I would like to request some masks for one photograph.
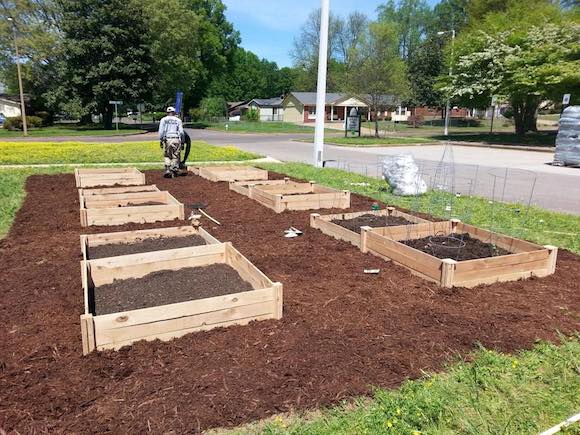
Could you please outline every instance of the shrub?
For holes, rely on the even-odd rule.
[[[246,121],[252,122],[256,122],[260,121],[260,111],[257,109],[253,108],[249,108],[244,114],[243,116],[243,120]]]
[[[22,117],[18,116],[19,117],[13,117],[7,118],[5,122],[3,127],[8,130],[23,130],[22,121]],[[28,128],[37,128],[42,127],[43,123],[42,117],[34,116],[27,116],[26,119]]]
[[[203,110],[200,108],[191,108],[188,112],[192,122],[198,122],[202,120],[203,118]]]
[[[201,100],[200,107],[202,114],[205,119],[216,118],[224,118],[227,114],[227,104],[224,98],[220,97],[207,97]]]
[[[474,118],[464,118],[457,120],[457,126],[462,127],[477,127],[481,125],[481,120]]]
[[[53,115],[50,113],[46,111],[39,111],[35,113],[35,116],[41,118],[42,120],[42,126],[45,127],[53,125],[54,121]]]
[[[410,115],[407,121],[408,126],[415,128],[417,128],[421,127],[424,123],[424,117],[421,115]]]

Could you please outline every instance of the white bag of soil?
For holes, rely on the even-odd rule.
[[[406,196],[414,196],[423,194],[427,192],[427,185],[420,175],[418,167],[414,160],[413,156],[408,154],[385,157],[382,162],[383,170],[383,176],[392,188],[395,195]]]

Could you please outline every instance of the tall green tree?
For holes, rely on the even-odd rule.
[[[138,0],[61,0],[62,7],[63,57],[60,67],[60,88],[56,100],[62,105],[66,98],[77,103],[85,119],[96,112],[102,114],[105,128],[111,128],[114,108],[109,104],[109,100],[120,100],[137,103],[147,98],[151,90],[151,59],[146,22],[141,4]]]
[[[474,25],[458,39],[453,60],[455,72],[450,83],[447,77],[441,78],[448,83],[442,90],[470,105],[488,105],[493,95],[508,99],[513,109],[516,133],[521,134],[536,130],[537,110],[542,99],[558,100],[564,92],[576,94],[580,91],[580,25],[565,14],[556,6],[549,4],[539,4],[531,9],[526,4],[514,4],[505,12],[487,14],[479,25]]]
[[[220,0],[143,0],[153,60],[152,71],[155,81],[153,92],[153,103],[160,106],[172,103],[177,91],[183,91],[185,95],[185,106],[198,105],[201,99],[208,93],[210,85],[214,78],[232,68],[239,38],[239,34],[225,18],[225,7]]]
[[[430,26],[432,17],[430,8],[425,0],[398,0],[398,3],[393,0],[388,0],[387,3],[378,7],[379,21],[395,23],[398,28],[397,34],[398,34],[399,51],[404,60],[412,56],[414,51],[419,45],[425,36]]]
[[[18,94],[18,87],[14,51],[14,37],[18,38],[19,60],[22,65],[23,80],[26,93],[31,97],[31,103],[33,110],[46,110],[46,103],[41,96],[56,83],[56,67],[61,39],[60,24],[60,10],[55,0],[16,0],[10,1],[0,0],[0,56],[0,83],[6,84],[6,92]],[[12,23],[7,19],[12,18]]]
[[[392,22],[376,22],[370,24],[359,48],[352,52],[353,61],[352,80],[348,81],[347,90],[369,102],[370,110],[374,113],[375,127],[375,137],[379,136],[378,112],[395,104],[394,100],[405,97],[408,93],[408,87],[405,64],[399,55],[399,47],[397,33],[397,28]]]
[[[443,45],[441,39],[436,35],[428,38],[420,43],[407,62],[408,76],[410,84],[410,95],[407,101],[409,105],[414,106],[442,107],[444,98],[440,90],[436,88],[438,78],[444,71],[445,66],[443,54]]]

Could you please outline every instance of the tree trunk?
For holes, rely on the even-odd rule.
[[[529,94],[528,96],[512,98],[511,103],[514,113],[515,130],[517,135],[523,135],[529,131],[537,131],[537,112],[540,102],[540,98]]]
[[[103,112],[103,125],[105,130],[111,130],[112,128],[113,118],[114,112],[113,107],[112,105],[108,105],[103,108],[102,114]]]
[[[377,113],[376,111],[374,116],[375,122],[375,138],[379,138],[379,119],[377,115]]]

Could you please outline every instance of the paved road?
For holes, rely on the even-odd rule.
[[[527,202],[532,194],[532,203],[547,209],[576,214],[580,214],[580,169],[555,167],[548,165],[552,160],[552,153],[457,146],[453,146],[453,157],[455,177],[455,191],[469,193],[507,201]],[[325,159],[336,161],[328,163],[355,172],[376,176],[380,174],[378,164],[384,156],[406,153],[412,154],[423,169],[426,178],[433,176],[435,169],[443,156],[445,145],[367,148],[353,148],[328,145],[325,148]],[[311,163],[314,146],[310,143],[297,142],[292,139],[312,137],[309,135],[275,135],[226,133],[207,130],[187,130],[193,139],[203,140],[216,145],[234,145],[246,150],[270,156],[280,160]],[[504,180],[507,169],[507,180],[504,191]]]

